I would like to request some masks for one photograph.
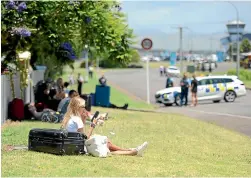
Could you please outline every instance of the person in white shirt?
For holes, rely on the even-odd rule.
[[[164,71],[164,66],[161,65],[159,68],[160,74],[160,76],[162,76]]]
[[[83,132],[84,134],[84,125],[88,116],[88,112],[85,109],[85,101],[80,97],[77,96],[72,98],[70,102],[66,113],[62,122],[62,127],[66,129],[67,131],[72,132]],[[115,155],[129,155],[136,156],[134,155],[142,156],[144,151],[147,147],[148,143],[146,142],[136,148],[129,149],[125,149],[115,145],[110,142],[112,141],[108,141],[107,146],[111,153]],[[92,134],[97,122],[96,118],[94,120],[87,134],[86,133],[88,140]]]

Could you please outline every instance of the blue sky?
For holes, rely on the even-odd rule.
[[[167,33],[172,33],[178,30],[170,27],[172,27],[179,25],[185,26],[192,30],[195,34],[214,34],[227,32],[226,26],[225,24],[229,21],[236,19],[236,12],[233,6],[227,2],[218,2],[214,1],[206,2],[199,2],[161,1],[122,1],[123,12],[127,13],[128,15],[129,26],[136,30],[160,30]],[[236,5],[239,11],[240,15],[240,20],[246,23],[245,31],[251,32],[251,2],[236,2],[232,1],[232,3]]]

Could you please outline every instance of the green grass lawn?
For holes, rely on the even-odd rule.
[[[243,81],[246,87],[251,88],[251,81]]]
[[[117,87],[113,86],[111,86],[111,97],[110,99],[111,103],[116,104],[114,105],[122,106],[126,103],[130,104],[129,105],[129,108],[136,109],[154,109],[154,106],[152,105],[148,105],[146,102],[139,99],[131,95]],[[95,88],[98,83],[98,78],[101,76],[95,73],[93,79],[91,79],[87,82],[89,83],[84,83],[83,88],[83,93],[95,93]],[[75,78],[77,78],[78,73],[82,73],[81,74],[84,78],[85,74],[85,69],[81,68],[79,68],[80,64],[81,63],[76,62],[75,64],[75,68],[74,73]],[[69,80],[69,76],[72,71],[69,67],[66,67],[64,71],[63,77],[64,81],[68,81]],[[77,84],[76,84],[68,88],[77,90]],[[100,71],[101,73],[106,71]]]
[[[14,177],[29,176],[35,177],[60,176],[80,177],[95,176],[147,176],[151,177],[158,176],[239,176],[251,176],[251,140],[250,138],[222,128],[215,125],[177,115],[126,111],[97,108],[93,110],[108,111],[111,117],[104,126],[95,128],[95,133],[108,136],[114,143],[124,147],[135,147],[147,140],[149,145],[143,157],[121,156],[113,156],[105,158],[99,158],[88,156],[59,156],[28,151],[6,151],[3,149],[7,144],[16,145],[27,145],[28,141],[28,133],[31,128],[59,128],[59,124],[54,124],[38,122],[25,122],[12,124],[2,128],[2,175]],[[116,135],[110,135],[111,130]]]

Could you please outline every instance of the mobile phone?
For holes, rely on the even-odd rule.
[[[97,118],[99,115],[99,111],[96,111],[91,120],[92,123],[93,121],[93,120]]]

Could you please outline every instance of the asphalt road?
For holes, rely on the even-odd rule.
[[[168,107],[164,107],[163,105],[159,105],[160,107],[158,110],[170,113],[179,113],[191,117],[202,120],[219,125],[232,130],[242,133],[246,135],[251,136],[251,91],[247,91],[247,96],[239,98],[238,97],[234,103],[225,103],[225,101],[221,101],[221,103],[213,103],[210,101],[199,102],[199,105],[196,107],[188,107],[190,106],[180,108],[176,106]],[[146,74],[145,69],[127,69],[123,70],[118,70],[110,71],[105,74],[108,80],[109,85],[109,81],[114,84],[143,100],[146,100],[147,96],[146,95],[147,91],[146,86]],[[151,103],[155,103],[155,99],[154,96],[157,91],[164,88],[166,79],[165,77],[160,77],[157,69],[150,69],[150,99]],[[227,64],[227,65],[223,67],[227,70],[231,67]]]

